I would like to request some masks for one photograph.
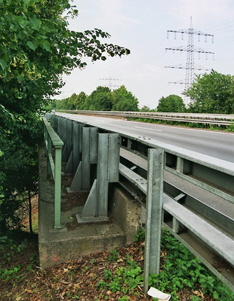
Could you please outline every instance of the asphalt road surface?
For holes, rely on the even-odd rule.
[[[60,113],[55,113],[58,115],[95,126],[112,131],[115,131],[124,134],[130,135],[134,137],[142,138],[149,140],[157,141],[168,144],[173,150],[173,146],[179,147],[186,150],[194,151],[198,153],[207,155],[212,157],[217,158],[234,163],[234,133],[230,133],[222,131],[215,131],[174,126],[162,125],[146,123],[101,117]]]

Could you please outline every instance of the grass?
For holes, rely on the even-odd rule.
[[[148,123],[162,124],[169,125],[178,126],[182,126],[186,127],[195,128],[206,129],[216,131],[221,131],[234,132],[234,122],[227,126],[223,125],[217,126],[219,125],[205,124],[201,123],[183,122],[173,121],[159,120],[147,118],[128,118],[128,120],[130,120]]]

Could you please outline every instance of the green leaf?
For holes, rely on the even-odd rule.
[[[24,4],[27,5],[33,0],[23,0]]]
[[[1,66],[3,70],[5,70],[7,65],[6,66],[6,61],[2,59],[0,59],[0,66]]]
[[[40,20],[36,18],[30,18],[30,23],[31,23],[33,28],[37,30],[39,30],[41,26],[42,23],[41,20]]]
[[[49,42],[45,41],[41,44],[41,47],[47,51],[50,51],[50,46]]]
[[[27,44],[31,50],[32,49],[34,51],[37,49],[38,45],[37,45],[33,42],[32,41],[28,41]]]

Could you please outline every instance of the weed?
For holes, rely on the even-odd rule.
[[[114,278],[112,272],[109,270],[104,270],[104,278],[107,280],[112,280]]]
[[[159,275],[154,274],[149,276],[149,286],[157,286],[158,289],[163,291],[170,289],[174,301],[178,299],[176,292],[177,292],[185,287],[192,288],[197,287],[201,287],[204,293],[220,301],[233,300],[234,298],[234,294],[225,286],[197,259],[175,238],[166,230],[164,228],[162,238],[162,249],[166,251],[166,257],[161,267],[161,271]],[[201,299],[197,296],[191,296],[191,300],[196,301]]]
[[[141,242],[145,240],[145,229],[142,227],[141,227],[138,232],[138,233],[134,235],[134,242]]]
[[[116,262],[118,260],[119,254],[116,250],[112,250],[111,252],[110,250],[110,256],[108,258],[109,261],[112,262]]]

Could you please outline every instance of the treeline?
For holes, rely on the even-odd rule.
[[[87,95],[83,92],[79,93],[78,95],[74,93],[69,97],[64,99],[58,100],[53,100],[50,106],[50,109],[61,110],[61,109],[74,110],[84,110],[107,111],[138,111],[138,100],[131,92],[127,91],[126,87],[122,85],[121,87],[115,90],[111,91],[110,88],[101,86],[97,87],[95,91],[94,91],[89,95]]]
[[[158,104],[152,109],[144,105],[140,110],[138,107],[138,101],[136,97],[123,86],[117,89],[112,91],[107,87],[102,87],[100,86],[88,96],[83,91],[78,95],[74,93],[69,97],[64,99],[52,101],[49,107],[50,110],[54,109],[79,110],[113,111],[145,111],[168,112],[176,112],[181,113],[186,112],[197,113],[234,114],[234,77],[231,75],[224,75],[213,70],[209,73],[206,73],[202,75],[198,75],[189,89],[183,93],[189,100],[187,106],[183,101],[182,97],[172,94],[166,97],[162,97],[158,100]]]

